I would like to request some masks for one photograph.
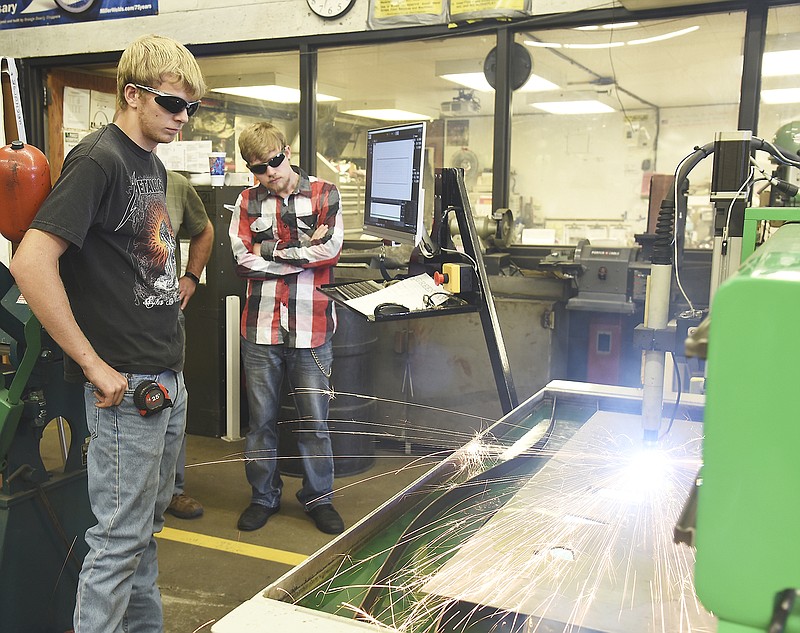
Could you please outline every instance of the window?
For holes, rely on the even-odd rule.
[[[800,8],[796,6],[772,8],[768,14],[767,33],[762,69],[762,84],[758,136],[779,146],[783,149],[795,154],[800,148]],[[761,152],[756,156],[764,171],[800,186],[800,169],[768,163]],[[775,206],[800,206],[799,198],[788,199],[778,192],[766,191],[762,197],[761,204]]]
[[[653,175],[671,176],[682,158],[696,146],[712,141],[716,132],[736,130],[742,63],[741,51],[745,20],[743,12],[657,21],[596,25],[579,28],[517,33],[516,40],[530,51],[534,73],[552,84],[533,92],[515,91],[513,101],[511,168],[514,175],[511,182],[512,209],[526,229],[547,229],[544,234],[535,230],[522,233],[534,240],[548,234],[561,243],[574,244],[581,238],[632,244],[634,234],[648,230],[648,196]],[[709,246],[713,234],[712,209],[707,198],[712,164],[710,160],[692,172],[689,218],[687,224],[687,246]]]
[[[364,173],[366,142],[366,130],[395,124],[402,121],[428,120],[426,162],[423,184],[426,189],[427,224],[430,229],[434,169],[442,167],[463,166],[474,206],[480,206],[481,196],[491,192],[492,137],[493,133],[493,97],[455,82],[457,78],[444,76],[468,71],[482,76],[483,60],[494,45],[494,34],[475,37],[457,37],[421,42],[417,41],[324,49],[319,52],[318,69],[318,88],[339,96],[340,100],[318,104],[317,129],[318,164],[317,175],[338,183],[342,196],[346,238],[353,239],[360,237],[363,220]]]

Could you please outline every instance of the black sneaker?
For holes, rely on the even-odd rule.
[[[312,518],[315,523],[317,528],[321,531],[328,534],[341,534],[344,530],[344,524],[341,517],[331,504],[322,504],[314,507],[308,511],[308,515]]]
[[[279,511],[280,507],[269,507],[262,505],[252,503],[242,513],[238,521],[238,529],[242,531],[252,531],[260,528],[264,526],[269,518],[271,516]]]

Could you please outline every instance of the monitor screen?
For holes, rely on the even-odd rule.
[[[365,210],[363,232],[374,237],[416,245],[423,235],[423,211],[424,193],[422,185],[425,150],[425,139],[426,123],[416,122],[367,131]]]

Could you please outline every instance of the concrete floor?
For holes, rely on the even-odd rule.
[[[253,532],[240,532],[236,526],[239,514],[249,504],[250,492],[240,458],[244,443],[189,435],[187,447],[186,493],[204,504],[205,514],[198,519],[182,520],[168,514],[166,527],[170,529],[170,539],[159,538],[160,585],[164,609],[165,633],[192,633],[196,631],[210,631],[212,623],[255,595],[291,568],[289,564],[267,560],[229,551],[239,544],[250,544],[305,556],[309,555],[334,538],[318,531],[302,510],[294,495],[300,485],[299,477],[284,476],[282,511],[270,519],[265,527]],[[334,504],[348,527],[424,473],[434,462],[432,458],[421,458],[387,450],[376,450],[375,458],[369,469],[359,474],[336,478]],[[224,540],[205,543],[205,536]],[[358,463],[363,466],[369,465],[362,457]]]

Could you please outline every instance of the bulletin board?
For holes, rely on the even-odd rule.
[[[65,88],[77,89],[79,91],[90,91],[110,95],[111,102],[115,99],[116,89],[116,81],[115,77],[110,77],[58,70],[50,73],[47,78],[47,86],[51,101],[47,109],[48,139],[47,157],[50,163],[51,179],[54,184],[60,174],[64,159],[65,133],[65,105],[64,100]],[[68,90],[66,94],[77,94]]]

